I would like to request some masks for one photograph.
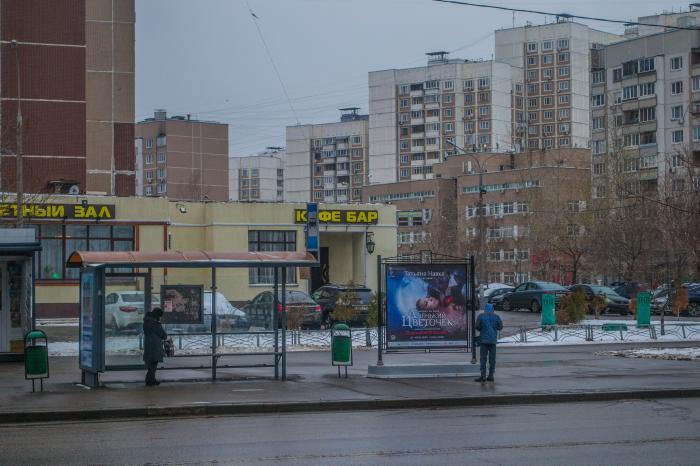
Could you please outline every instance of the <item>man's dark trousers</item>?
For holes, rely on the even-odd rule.
[[[496,344],[487,344],[481,343],[480,348],[480,370],[482,378],[486,378],[486,366],[487,358],[488,356],[489,370],[489,376],[493,376],[495,371],[496,359]]]

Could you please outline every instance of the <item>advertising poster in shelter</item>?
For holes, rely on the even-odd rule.
[[[163,312],[162,323],[167,324],[201,324],[204,322],[203,317],[203,287],[200,285],[161,285],[161,300]]]
[[[387,348],[433,348],[464,347],[468,346],[467,305],[467,272],[464,264],[394,264],[386,266],[387,332]]]

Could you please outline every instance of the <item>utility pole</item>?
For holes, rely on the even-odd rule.
[[[451,142],[447,142],[458,150],[464,155],[470,156],[477,166],[479,178],[478,188],[479,192],[479,199],[477,208],[479,219],[478,223],[479,247],[478,255],[479,269],[479,281],[482,283],[487,283],[485,267],[485,214],[484,210],[483,197],[486,192],[483,183],[483,178],[484,170],[478,158],[464,149]]]
[[[24,195],[23,188],[23,134],[23,126],[21,110],[21,95],[20,68],[18,52],[18,43],[14,38],[11,42],[11,46],[14,51],[16,65],[17,83],[17,101],[16,124],[16,204],[17,208],[16,221],[16,227],[21,229],[24,225],[23,206],[23,199]]]

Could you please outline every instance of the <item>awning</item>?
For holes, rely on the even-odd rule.
[[[33,242],[29,243],[0,243],[0,255],[32,255],[33,253],[41,250],[41,245],[37,242]]]
[[[259,267],[313,266],[318,264],[316,258],[308,252],[222,252],[200,251],[169,251],[157,252],[135,251],[75,251],[68,258],[67,267],[77,268],[90,266],[97,267],[142,268],[150,267],[189,268],[238,267],[244,268]]]

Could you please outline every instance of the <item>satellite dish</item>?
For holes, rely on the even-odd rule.
[[[68,191],[68,194],[72,195],[76,195],[80,194],[79,187],[78,185],[71,185]]]

